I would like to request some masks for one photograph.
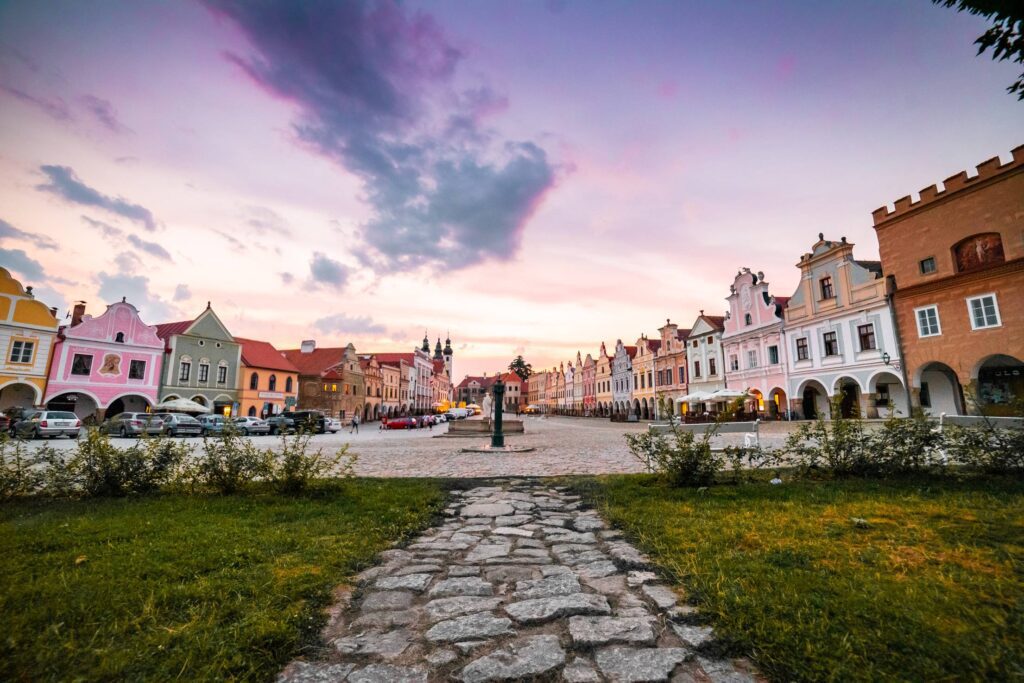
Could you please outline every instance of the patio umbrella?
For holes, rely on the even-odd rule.
[[[677,399],[677,402],[696,403],[704,402],[710,399],[712,395],[701,391],[696,391]]]
[[[713,392],[708,396],[708,400],[718,401],[750,396],[747,391],[741,391],[733,389],[721,389]]]
[[[192,400],[181,398],[166,400],[158,404],[156,408],[160,410],[191,413],[207,413],[212,412],[210,408]]]

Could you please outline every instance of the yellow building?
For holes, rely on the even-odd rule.
[[[267,417],[296,407],[298,388],[298,369],[268,342],[235,337],[235,341],[241,345],[241,369],[239,373],[239,416]]]
[[[30,407],[42,405],[53,345],[58,329],[56,309],[51,309],[35,299],[30,288],[26,290],[6,269],[0,267],[0,347],[4,352],[3,363],[0,367],[0,410],[12,407]]]

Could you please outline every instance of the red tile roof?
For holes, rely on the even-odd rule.
[[[624,346],[627,356],[631,359],[635,357],[637,350],[637,346]]]
[[[653,353],[659,350],[661,346],[661,339],[648,339],[648,347]]]
[[[457,386],[456,388],[467,388],[471,382],[475,381],[484,389],[489,388],[495,381],[495,376],[488,377],[478,376],[466,376]]]
[[[377,353],[369,354],[376,357],[379,363],[385,363],[395,365],[404,360],[409,365],[413,365],[415,353]]]
[[[791,298],[792,297],[781,297],[778,296],[774,297],[777,308],[779,313],[780,313],[786,309]]]
[[[443,360],[433,360],[433,372],[439,375],[444,373],[446,368],[445,369],[445,364]]]
[[[284,356],[298,371],[302,375],[320,375],[343,361],[345,350],[344,346],[335,348],[317,348],[307,354],[298,349],[285,350],[281,351]]]
[[[156,325],[156,333],[159,338],[165,340],[169,339],[172,335],[182,334],[196,321],[191,320],[160,324]]]
[[[298,372],[297,368],[274,347],[268,342],[243,338],[235,337],[235,341],[241,345],[241,361],[244,366],[256,368],[279,370],[287,372]]]
[[[685,340],[689,335],[692,329],[677,329],[677,340]]]

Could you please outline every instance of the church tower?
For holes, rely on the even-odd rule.
[[[425,354],[430,355],[430,349],[429,340],[426,331],[423,340],[421,349]]]
[[[451,346],[450,333],[446,339],[443,351],[443,356],[447,374],[450,378],[453,377],[453,350]]]
[[[439,336],[434,349],[433,360],[443,360],[442,353],[442,349]]]

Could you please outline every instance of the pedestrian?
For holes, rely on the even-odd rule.
[[[359,416],[357,412],[353,417],[351,423],[350,430],[350,434],[354,432],[358,434],[359,428]]]

